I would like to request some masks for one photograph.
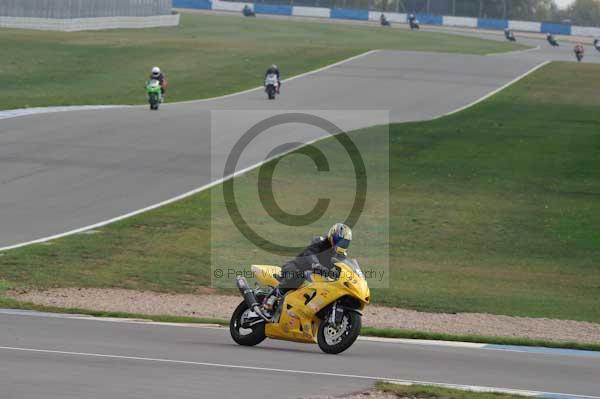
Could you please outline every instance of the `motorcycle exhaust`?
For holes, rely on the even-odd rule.
[[[271,321],[262,311],[253,290],[249,287],[247,282],[244,277],[238,276],[237,279],[236,284],[245,302],[249,308],[259,316],[266,321]]]

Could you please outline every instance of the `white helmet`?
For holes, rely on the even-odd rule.
[[[159,67],[156,66],[152,68],[152,76],[158,77],[161,73],[161,71]]]

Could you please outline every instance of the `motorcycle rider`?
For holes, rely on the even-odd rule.
[[[507,40],[511,41],[515,41],[516,39],[514,35],[513,31],[508,28],[505,28],[504,31],[505,36]]]
[[[166,90],[168,83],[165,75],[158,66],[154,66],[151,71],[150,80],[158,80],[161,86],[161,91],[162,97],[164,100]]]
[[[407,18],[409,23],[410,29],[412,30],[419,27],[418,26],[418,25],[415,14],[410,13]]]
[[[384,14],[382,13],[380,16],[380,22],[381,26],[390,26],[390,23]]]
[[[332,258],[343,258],[347,256],[347,251],[352,239],[352,231],[350,227],[342,223],[336,223],[331,227],[326,236],[322,236],[318,237],[297,256],[283,265],[279,285],[267,299],[264,306],[265,310],[271,311],[276,300],[287,292],[298,288],[305,281],[305,272],[310,271],[324,276],[335,277],[335,272],[333,266]]]
[[[244,16],[249,17],[253,17],[255,16],[255,12],[252,9],[248,4],[246,4],[243,9],[242,12]]]
[[[546,37],[547,41],[553,46],[556,46],[558,44],[552,33],[548,33]]]
[[[267,76],[271,74],[275,74],[277,77],[277,83],[278,81],[277,90],[277,94],[280,94],[281,81],[280,80],[280,74],[278,66],[274,64],[272,64],[267,70],[264,77],[263,81],[266,81]]]
[[[579,61],[583,57],[585,50],[583,44],[579,42],[575,45],[574,50],[575,54]]]
[[[600,39],[596,38],[594,41],[594,46],[596,49],[596,50],[600,51]]]

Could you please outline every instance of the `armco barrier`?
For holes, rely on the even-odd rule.
[[[167,15],[140,17],[109,17],[87,18],[71,18],[67,19],[49,18],[6,17],[0,15],[0,28],[15,28],[36,30],[69,32],[94,30],[117,29],[136,29],[156,27],[179,26],[180,14],[173,14]]]
[[[254,6],[253,3],[246,3],[236,2],[224,1],[214,0],[212,3],[212,9],[215,10],[224,11],[241,12],[245,6],[245,5],[249,5],[253,10]],[[179,0],[174,0],[174,7],[179,7],[175,5]],[[185,8],[184,6],[180,8]]]
[[[443,23],[443,17],[441,16],[431,15],[421,14],[417,14],[416,17],[420,24],[429,25],[442,25]]]
[[[519,21],[508,21],[508,27],[513,30],[519,31],[530,32],[540,32],[541,30],[541,23],[537,22]]]
[[[407,23],[407,15],[405,14],[388,12],[370,11],[369,14],[369,20],[372,21],[380,21],[380,17],[383,13],[389,22],[393,23]]]
[[[4,17],[58,19],[93,18],[120,17],[142,17],[171,14],[172,6],[171,0],[0,0],[0,15]]]
[[[541,25],[541,32],[545,33],[549,33],[563,35],[571,35],[571,26],[566,24],[549,23],[543,22]]]
[[[583,36],[600,37],[600,28],[590,27],[584,27],[572,26],[571,29],[571,34],[575,36]]]
[[[507,20],[493,19],[478,19],[478,23],[477,27],[481,29],[485,29],[502,30],[508,28],[508,24],[509,25]]]
[[[212,2],[209,0],[173,0],[173,6],[176,7],[182,8],[201,9],[212,9]]]
[[[315,7],[278,5],[274,5],[259,3],[234,2],[217,0],[173,0],[173,6],[179,8],[192,8],[209,9],[240,12],[247,3],[259,14],[272,14],[341,19],[378,21],[382,12],[365,10],[336,8],[332,9]],[[571,35],[600,37],[600,28],[571,26],[567,24],[531,22],[527,21],[513,21],[498,19],[481,19],[464,17],[429,15],[417,14],[417,18],[422,25],[438,25],[496,30],[502,30],[508,28],[519,31],[542,33],[550,33],[562,35]],[[395,23],[406,23],[406,14],[383,12],[389,21]]]
[[[284,5],[275,5],[259,3],[255,3],[254,10],[256,13],[267,14],[283,15],[287,15],[292,16],[292,6]]]
[[[478,23],[477,18],[461,17],[448,16],[444,16],[443,19],[442,25],[446,26],[467,27],[473,28],[477,28]]]
[[[331,12],[329,8],[309,7],[304,7],[294,6],[291,13],[295,16],[313,17],[330,18],[330,12]]]
[[[337,19],[363,20],[369,20],[369,11],[365,10],[345,9],[341,8],[332,8],[331,11],[330,18]]]

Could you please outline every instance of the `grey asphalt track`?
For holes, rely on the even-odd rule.
[[[262,110],[266,112],[289,110],[360,110],[335,122],[347,130],[383,122],[388,117],[395,122],[427,119],[460,108],[493,91],[547,59],[572,59],[570,47],[550,52],[539,39],[526,39],[527,44],[541,45],[539,50],[516,54],[476,56],[382,51],[285,83],[282,96],[275,102],[268,102],[260,90],[216,100],[165,105],[157,114],[140,107],[37,115],[0,121],[0,248],[64,232],[104,221],[163,201],[216,180],[228,150],[256,119],[232,118],[211,137],[211,110]],[[322,355],[317,347],[279,342],[266,342],[257,349],[234,346],[227,333],[220,330],[128,324],[2,314],[0,320],[0,377],[0,398],[89,398],[294,397],[318,394],[341,394],[369,388],[373,379],[330,376],[322,373],[354,374],[367,377],[408,379],[591,395],[600,393],[600,362],[595,358],[520,353],[444,347],[361,342],[340,357]],[[294,126],[274,131],[279,140],[305,142],[320,137],[324,133]],[[264,159],[259,143],[243,155],[239,169]],[[6,347],[80,353],[74,354],[14,350]],[[314,374],[293,373],[301,369]],[[215,364],[249,367],[220,367]],[[595,53],[587,59],[597,61]]]
[[[159,112],[150,112],[144,107],[56,113],[0,120],[0,248],[58,234],[104,221],[155,204],[206,184],[221,176],[217,166],[222,164],[232,143],[250,127],[252,120],[232,118],[229,126],[219,125],[219,134],[211,144],[211,110],[357,110],[339,123],[343,129],[350,129],[388,122],[379,114],[362,113],[358,110],[386,111],[394,123],[427,119],[459,108],[500,87],[538,64],[539,60],[520,57],[493,57],[428,53],[382,51],[285,83],[280,98],[275,102],[267,101],[262,89],[218,100],[164,105]],[[325,133],[298,126],[283,130],[292,141],[305,142]],[[240,169],[264,159],[264,151],[246,152],[239,165]],[[273,133],[281,138],[283,133]]]
[[[366,390],[378,379],[402,379],[589,395],[600,393],[600,358],[511,352],[427,345],[358,341],[348,352],[335,356],[320,353],[318,346],[267,340],[255,348],[239,347],[231,340],[227,329],[217,329],[134,324],[52,317],[3,314],[0,309],[0,396],[5,399],[40,398],[51,399],[84,398],[88,399],[115,398],[173,399],[178,398],[232,398],[261,399],[266,397],[295,398],[310,395],[335,395]],[[348,376],[333,376],[326,373],[343,374]]]

